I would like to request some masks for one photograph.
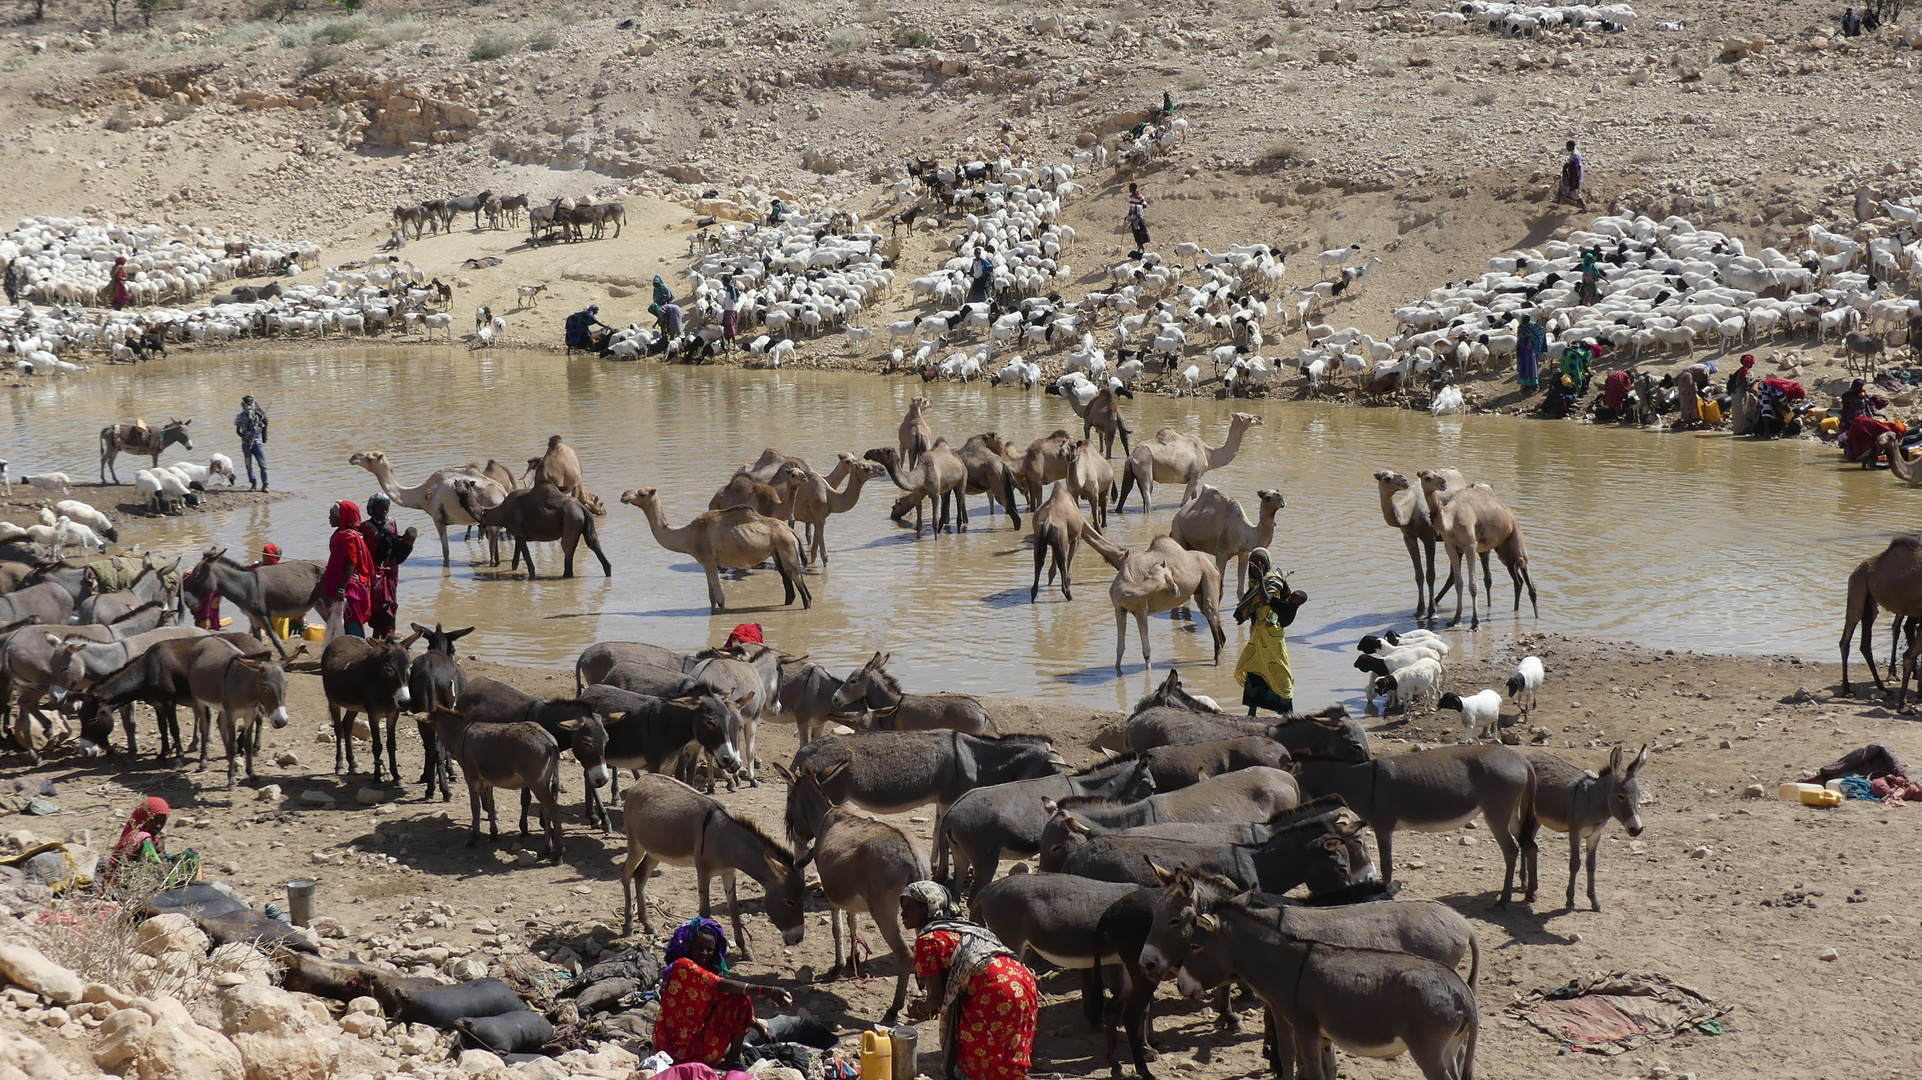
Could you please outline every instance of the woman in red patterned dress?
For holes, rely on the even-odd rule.
[[[1038,1016],[1038,994],[1032,973],[987,929],[961,919],[946,889],[930,881],[919,881],[905,889],[900,902],[902,923],[918,933],[914,954],[916,971],[929,991],[918,1012],[922,1017],[939,1010],[945,1070],[949,1080],[1026,1080]]]
[[[698,1062],[715,1068],[738,1059],[742,1040],[755,1023],[753,999],[765,998],[784,1008],[794,1004],[790,993],[778,987],[726,979],[725,938],[721,927],[711,919],[693,919],[677,929],[664,953],[670,964],[661,985],[661,1009],[653,1037],[654,1049],[668,1054],[676,1064]]]

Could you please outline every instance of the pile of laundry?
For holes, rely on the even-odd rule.
[[[1898,806],[1910,801],[1922,802],[1922,784],[1911,779],[1905,766],[1891,749],[1880,743],[1871,743],[1846,755],[1823,767],[1807,778],[1807,782],[1823,784],[1840,779],[1840,791],[1846,798],[1881,800],[1885,805]]]

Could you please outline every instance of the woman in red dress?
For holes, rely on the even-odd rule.
[[[330,555],[322,579],[322,596],[332,602],[343,606],[343,628],[348,635],[364,638],[371,605],[371,587],[374,571],[373,560],[359,526],[362,517],[355,502],[343,500],[330,508],[329,519],[335,530],[330,541]]]
[[[900,903],[902,924],[918,932],[914,954],[916,971],[929,990],[918,1014],[924,1016],[939,1010],[945,1070],[949,1080],[1026,1080],[1038,1016],[1039,997],[1032,974],[989,930],[961,919],[946,889],[930,881],[919,881],[904,890]]]
[[[725,936],[719,924],[710,919],[692,919],[677,929],[664,953],[669,965],[661,986],[661,1008],[653,1036],[654,1049],[668,1054],[676,1065],[697,1062],[714,1068],[738,1058],[742,1040],[755,1023],[753,999],[765,998],[786,1009],[794,1003],[788,991],[775,986],[747,983],[724,977],[727,970]]]

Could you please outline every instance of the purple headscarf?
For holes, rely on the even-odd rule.
[[[690,944],[695,934],[706,931],[717,941],[716,962],[720,972],[725,975],[731,969],[727,959],[727,939],[722,927],[714,919],[696,918],[683,923],[674,931],[664,952],[665,963],[671,965],[677,960],[688,956]]]

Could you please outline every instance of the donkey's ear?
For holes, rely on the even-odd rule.
[[[1051,798],[1044,797],[1041,801],[1041,805],[1045,813],[1051,816],[1057,813],[1060,809],[1056,801]]]
[[[796,857],[793,865],[796,872],[802,872],[814,858],[816,852],[817,842],[810,842],[807,848]],[[779,768],[778,764],[774,767]]]
[[[1631,779],[1635,777],[1648,758],[1648,748],[1645,744],[1628,766],[1625,777]]]
[[[1612,750],[1606,767],[1603,772],[1604,775],[1619,775],[1622,767],[1623,747],[1617,744]]]
[[[1211,913],[1197,915],[1196,922],[1196,928],[1210,934],[1220,933],[1222,925],[1218,917]]]
[[[830,782],[850,767],[851,761],[845,760],[836,763],[821,772],[814,774],[817,782],[823,784]]]
[[[1148,865],[1152,873],[1164,886],[1173,884],[1177,875],[1176,871],[1169,870],[1150,860]]]
[[[795,783],[795,777],[787,768],[777,761],[770,761],[767,766],[784,782],[791,784]]]

